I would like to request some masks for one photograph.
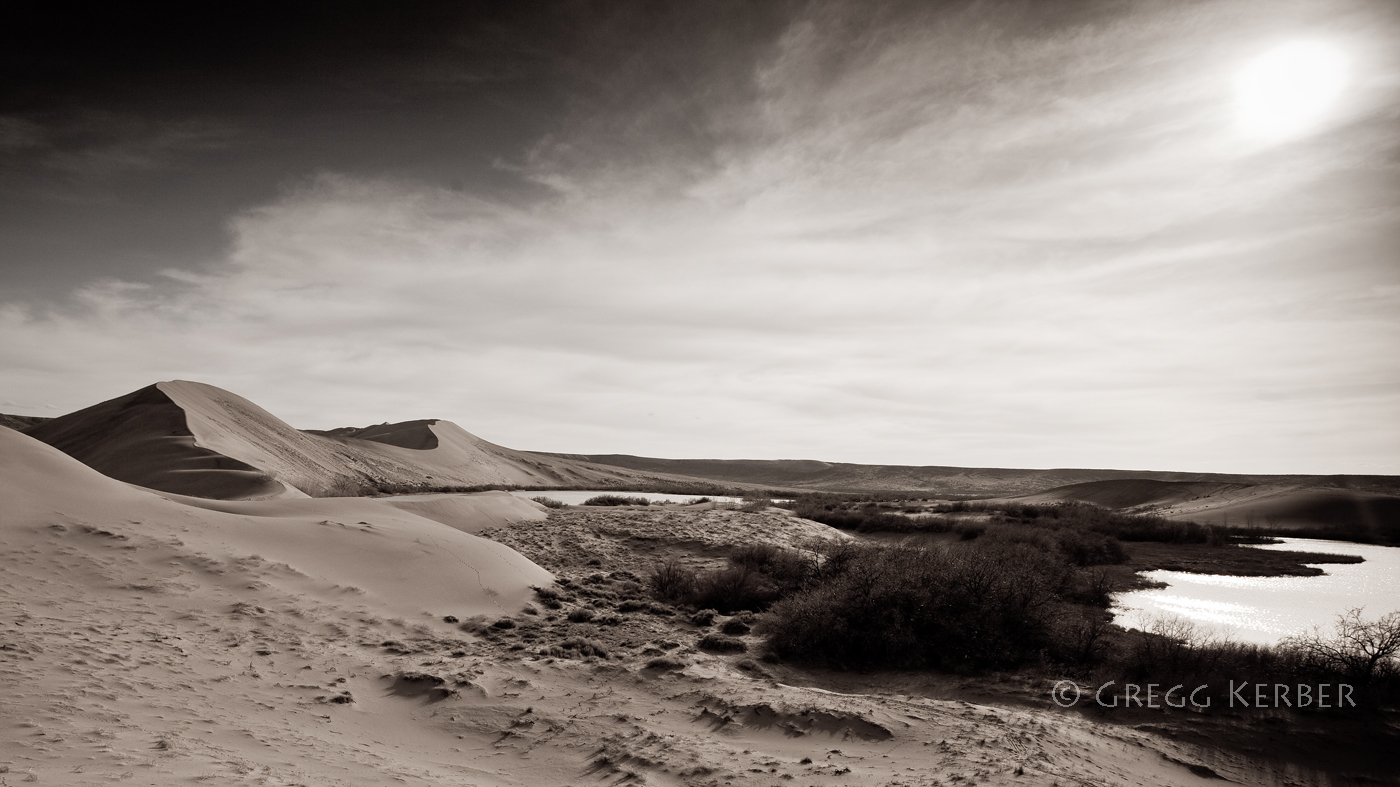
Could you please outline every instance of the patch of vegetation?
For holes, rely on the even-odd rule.
[[[824,662],[839,668],[864,669],[878,667],[1004,668],[1023,664],[1051,645],[1053,628],[1073,572],[1064,557],[1024,542],[997,540],[950,545],[948,549],[902,546],[844,545],[827,556],[821,567],[822,578],[806,590],[775,603],[764,626],[772,650],[786,658]]]
[[[530,498],[531,500],[551,509],[562,509],[566,507],[566,504],[558,500],[544,496],[538,496]]]
[[[584,501],[583,505],[588,506],[649,506],[650,502],[647,498],[641,497],[632,497],[610,494],[605,494],[592,497]]]
[[[768,498],[752,498],[746,497],[738,510],[742,512],[753,513],[760,513],[772,506],[772,500]]]
[[[701,649],[715,652],[728,653],[739,653],[746,652],[748,646],[740,639],[722,634],[712,633],[702,638],[696,645]]]
[[[552,610],[557,610],[563,608],[563,603],[566,599],[564,594],[554,588],[544,587],[534,587],[533,589],[542,606]]]
[[[1145,632],[1136,630],[1109,637],[1092,674],[1105,675],[1112,673],[1126,679],[1195,686],[1206,685],[1214,697],[1226,697],[1232,684],[1347,684],[1353,687],[1351,695],[1358,712],[1393,705],[1400,700],[1400,611],[1367,621],[1358,608],[1339,616],[1331,632],[1315,630],[1291,637],[1273,647],[1213,638],[1189,622],[1178,619],[1155,620]]]
[[[721,633],[728,635],[739,636],[748,635],[751,631],[751,626],[738,617],[727,620],[720,628]]]
[[[597,640],[580,636],[574,636],[567,639],[542,651],[541,655],[559,658],[573,658],[580,659],[592,657],[603,659],[609,658],[609,653],[605,645]]]

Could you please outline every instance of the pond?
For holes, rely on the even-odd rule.
[[[711,501],[725,503],[741,503],[743,498],[711,495],[668,494],[611,490],[552,490],[548,491],[528,490],[514,490],[511,494],[522,498],[547,497],[569,505],[580,505],[590,498],[602,495],[613,495],[644,498],[653,503],[661,502],[682,503],[708,497]]]
[[[1400,608],[1400,548],[1298,538],[1283,538],[1281,544],[1259,546],[1254,548],[1359,555],[1366,559],[1360,564],[1320,564],[1326,574],[1312,577],[1241,577],[1166,571],[1143,572],[1145,577],[1168,584],[1167,588],[1135,591],[1116,595],[1113,607],[1116,622],[1128,628],[1145,628],[1151,620],[1163,617],[1182,617],[1211,632],[1245,642],[1275,644],[1287,636],[1318,626],[1329,631],[1339,615],[1354,607],[1364,607],[1363,617],[1370,620]]]

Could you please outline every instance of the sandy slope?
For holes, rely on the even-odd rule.
[[[1051,469],[974,468],[941,466],[873,465],[802,460],[733,460],[665,459],[624,455],[590,455],[556,454],[552,455],[638,471],[672,473],[775,488],[865,492],[899,491],[942,496],[997,496],[1030,495],[1072,485],[1086,486],[1095,482],[1121,482],[1131,486],[1139,481],[1239,485],[1271,484],[1298,487],[1347,489],[1385,495],[1400,495],[1400,476],[1350,476],[1250,475],[1161,471],[1061,468]]]
[[[255,499],[366,494],[377,490],[496,485],[543,486],[617,486],[658,481],[658,476],[511,450],[475,437],[449,421],[427,420],[330,433],[301,432],[245,398],[213,386],[187,381],[163,382],[26,429],[26,433],[61,450],[109,476],[157,490],[216,499]]]
[[[796,544],[828,533],[815,524],[775,514],[691,510],[672,523],[663,512],[577,512],[515,523],[489,531],[566,565],[577,594],[559,613],[522,614],[531,586],[552,576],[511,549],[373,499],[214,501],[159,495],[111,480],[24,435],[0,432],[0,784],[431,785],[830,785],[1193,785],[1207,783],[1180,762],[1202,762],[1202,752],[1137,729],[1101,727],[1082,717],[1048,709],[1008,709],[928,696],[906,687],[852,695],[793,685],[798,674],[697,650],[698,628],[656,612],[620,613],[612,625],[573,624],[562,613],[583,606],[603,610],[656,549],[712,550],[747,533],[767,542]],[[1214,755],[1205,763],[1240,784],[1310,783],[1306,774],[1270,774],[1238,756]],[[605,659],[539,655],[572,636],[597,637],[611,652]],[[649,669],[646,662],[661,652],[677,656],[683,669]],[[442,619],[483,615],[467,632]],[[515,628],[484,626],[507,615]],[[469,511],[443,508],[466,522]]]
[[[1245,527],[1333,529],[1370,533],[1384,542],[1388,534],[1400,536],[1400,497],[1331,486],[1292,483],[1286,484],[1258,484],[1199,482],[1175,482],[1144,479],[1099,481],[1065,486],[1016,499],[1022,502],[1039,503],[1071,500],[1091,503],[1129,512],[1158,514],[1170,518]]]

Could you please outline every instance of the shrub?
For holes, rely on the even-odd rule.
[[[534,590],[541,604],[548,609],[555,610],[561,609],[563,605],[562,600],[562,594],[553,588],[535,587]]]
[[[681,670],[690,665],[689,662],[674,656],[660,656],[655,658],[650,659],[646,664],[646,669],[668,670]]]
[[[592,609],[584,608],[576,608],[567,614],[567,621],[575,623],[586,623],[591,621],[595,618],[595,613]]]
[[[779,589],[767,575],[744,566],[732,566],[723,570],[705,574],[696,580],[690,602],[696,605],[713,608],[725,614],[732,614],[737,611],[764,609],[780,597]]]
[[[768,677],[769,675],[757,662],[750,658],[744,658],[737,662],[735,666],[741,670],[753,673],[761,677]]]
[[[516,628],[516,624],[515,621],[509,618],[503,618],[496,621],[492,626],[495,629],[507,630]]]
[[[566,504],[558,500],[543,496],[539,496],[537,497],[532,497],[531,500],[551,509],[562,509],[566,507]]]
[[[649,506],[650,503],[648,499],[641,497],[632,497],[610,494],[605,494],[592,497],[585,501],[582,505],[589,506]]]
[[[1366,684],[1377,678],[1387,678],[1400,675],[1400,611],[1393,612],[1372,622],[1364,621],[1361,608],[1355,608],[1339,616],[1332,636],[1326,637],[1317,630],[1286,639],[1282,645],[1297,652],[1307,666],[1315,670],[1338,673]]]
[[[582,658],[595,657],[605,659],[609,658],[609,653],[603,644],[595,640],[578,636],[568,638],[542,652],[541,654],[561,658]]]
[[[778,599],[796,591],[816,576],[818,561],[771,545],[761,544],[734,549],[729,556],[730,566],[720,570],[699,574],[674,560],[658,565],[648,580],[655,597],[673,603],[713,609],[718,613],[731,614],[743,610],[763,610]]]
[[[713,624],[714,620],[718,615],[718,611],[713,609],[702,609],[693,614],[690,621],[693,625],[700,627],[707,627]]]
[[[750,499],[746,498],[741,506],[739,510],[743,512],[756,513],[760,513],[764,511],[772,505],[771,499],[761,498]]]
[[[678,561],[673,559],[660,564],[655,567],[648,579],[648,583],[653,593],[659,598],[670,601],[679,601],[688,598],[694,590],[696,579],[696,573]]]
[[[747,646],[741,639],[720,634],[711,633],[702,638],[698,643],[698,647],[704,650],[719,652],[746,652]]]
[[[781,656],[824,661],[839,668],[946,666],[950,667],[1004,667],[1023,663],[1049,644],[1057,594],[1068,582],[1069,570],[1061,558],[1023,543],[966,544],[946,551],[911,547],[855,547],[838,571],[810,589],[775,604],[765,625],[771,647]]]
[[[736,617],[728,620],[720,627],[720,631],[724,634],[737,636],[748,635],[751,631],[751,627],[742,620]]]

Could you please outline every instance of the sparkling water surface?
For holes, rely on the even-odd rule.
[[[1250,548],[1358,555],[1366,559],[1360,564],[1317,564],[1326,574],[1312,577],[1238,577],[1159,570],[1143,573],[1152,580],[1168,583],[1168,588],[1134,591],[1116,595],[1112,609],[1117,623],[1129,628],[1146,628],[1152,620],[1164,617],[1184,618],[1213,633],[1246,642],[1273,644],[1290,635],[1318,626],[1329,630],[1339,615],[1354,607],[1364,607],[1363,617],[1370,619],[1400,609],[1400,548],[1311,539],[1283,538],[1283,543]]]
[[[522,498],[547,497],[569,505],[580,505],[590,498],[602,495],[612,495],[644,498],[653,503],[661,502],[684,503],[704,497],[716,502],[742,502],[742,498],[728,496],[648,493],[611,490],[567,490],[545,491],[515,490],[511,494]]]

